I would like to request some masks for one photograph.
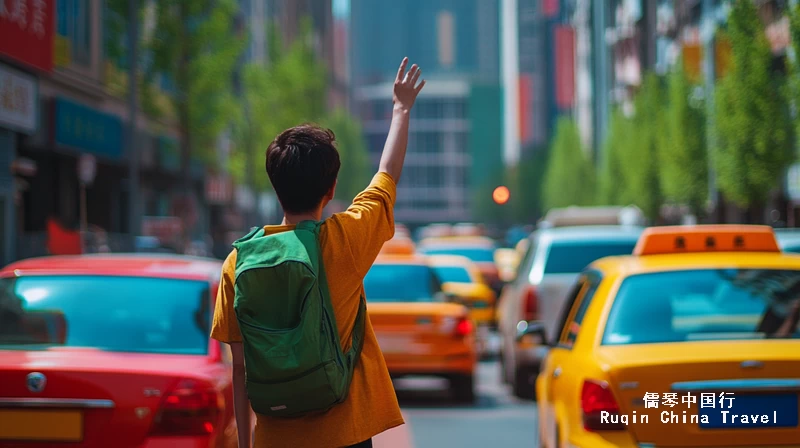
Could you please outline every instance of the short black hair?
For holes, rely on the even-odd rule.
[[[285,130],[275,138],[266,151],[266,171],[284,212],[297,214],[311,212],[319,206],[323,198],[335,184],[341,164],[333,131],[311,124],[305,124]]]

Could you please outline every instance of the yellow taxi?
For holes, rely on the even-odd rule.
[[[440,255],[428,256],[429,262],[442,284],[443,292],[465,299],[465,305],[471,309],[470,313],[473,320],[479,326],[484,325],[488,326],[494,323],[494,306],[496,299],[496,295],[486,283],[480,271],[471,260],[462,256]]]
[[[800,390],[800,256],[781,253],[771,228],[759,226],[679,226],[646,229],[631,256],[602,258],[586,268],[569,295],[557,331],[548,342],[551,347],[536,383],[541,447],[730,447],[800,446],[800,429],[798,425],[798,394]],[[546,340],[541,325],[520,323],[520,339]]]
[[[504,282],[507,283],[513,280],[520,260],[518,253],[515,249],[507,248],[497,248],[494,253],[494,260],[497,267],[500,279]]]
[[[445,236],[447,237],[429,238],[421,240],[417,248],[419,252],[428,255],[455,255],[468,257],[478,267],[485,281],[494,291],[497,296],[501,293],[503,283],[500,278],[497,266],[494,259],[494,252],[497,245],[491,238],[483,236]]]
[[[452,393],[458,401],[469,403],[475,400],[475,374],[478,357],[474,325],[467,307],[457,302],[442,289],[442,285],[426,258],[418,255],[385,255],[380,255],[367,274],[364,281],[368,313],[390,373],[395,378],[406,376],[428,376],[443,377],[449,380]]]

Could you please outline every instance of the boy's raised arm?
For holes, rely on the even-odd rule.
[[[404,58],[400,66],[394,83],[393,94],[393,114],[390,128],[379,165],[379,172],[384,172],[390,175],[395,182],[399,182],[405,158],[408,140],[410,112],[419,93],[425,85],[425,80],[416,85],[422,72],[415,63],[407,73],[404,72],[408,63],[408,58]]]

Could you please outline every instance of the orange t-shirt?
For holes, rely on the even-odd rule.
[[[338,448],[360,443],[380,433],[404,423],[392,382],[370,320],[366,319],[365,338],[360,359],[356,366],[347,400],[322,414],[290,419],[257,415],[255,433],[255,448],[273,447],[325,447]],[[392,238],[394,231],[394,218],[393,211],[396,194],[395,181],[387,173],[377,173],[367,189],[358,195],[348,209],[325,220],[320,229],[320,243],[333,306],[343,350],[349,350],[360,298],[363,293],[363,279],[386,241]],[[235,249],[225,260],[210,337],[225,343],[241,342],[242,339],[234,311],[234,286],[236,254]],[[292,225],[264,227],[268,235],[294,229]]]

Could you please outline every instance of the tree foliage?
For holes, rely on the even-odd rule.
[[[526,223],[534,223],[544,214],[544,208],[542,202],[542,193],[549,152],[547,147],[537,147],[525,152],[527,156],[522,158],[516,166],[508,170],[508,183],[511,194],[509,204],[513,211],[513,218],[515,222]]]
[[[593,204],[595,199],[595,170],[593,164],[582,147],[579,131],[573,119],[561,117],[557,123],[550,158],[545,176],[543,202],[546,209],[576,205],[583,206]]]
[[[659,147],[663,137],[662,116],[662,111],[664,99],[663,90],[657,75],[650,73],[645,76],[642,86],[635,98],[635,114],[632,119],[630,133],[623,145],[622,168],[625,190],[624,199],[640,208],[650,220],[656,220],[659,216],[663,198],[660,179],[660,170]]]
[[[701,101],[692,99],[694,87],[687,76],[682,63],[678,63],[669,74],[667,105],[664,116],[664,137],[661,147],[661,184],[665,195],[668,199],[677,203],[688,205],[696,216],[701,215],[708,197],[708,164],[705,131],[705,115]]]
[[[735,0],[731,10],[728,23],[728,36],[732,45],[732,63],[729,72],[717,87],[716,101],[718,146],[714,150],[714,161],[719,189],[728,200],[743,208],[763,203],[768,197],[771,190],[777,186],[787,166],[793,159],[791,140],[791,128],[788,111],[779,80],[771,72],[772,52],[755,5],[749,0]]]
[[[240,110],[233,94],[233,75],[244,47],[245,39],[236,32],[233,22],[239,8],[235,0],[156,0],[156,22],[154,35],[148,45],[154,61],[147,71],[149,85],[155,82],[163,76],[171,86],[170,99],[176,112],[181,138],[181,167],[185,181],[188,185],[190,160],[194,158],[209,160],[215,149],[219,135],[238,119]]]
[[[263,163],[267,148],[277,135],[287,128],[307,122],[320,122],[326,118],[327,70],[310,46],[308,39],[300,38],[295,41],[287,51],[280,51],[277,44],[271,47],[272,58],[268,65],[254,63],[246,65],[243,70],[242,82],[245,116],[235,128],[236,151],[231,156],[231,171],[235,181],[241,184],[248,183],[248,174],[257,189],[262,190],[270,187]],[[308,25],[304,25],[304,34],[309,35]]]
[[[337,182],[336,198],[348,203],[352,201],[356,195],[366,188],[371,179],[371,165],[367,145],[360,123],[345,110],[337,109],[324,120],[323,124],[335,133],[340,156],[341,166]]]
[[[624,163],[623,159],[626,152],[625,144],[629,145],[633,127],[631,123],[620,110],[615,110],[611,116],[608,133],[602,148],[602,161],[598,178],[598,203],[604,205],[626,205],[626,186],[623,169]]]

